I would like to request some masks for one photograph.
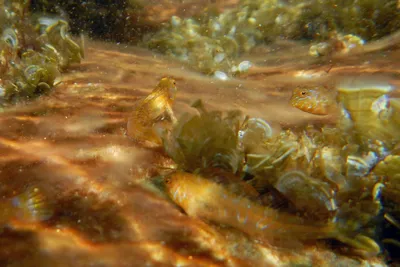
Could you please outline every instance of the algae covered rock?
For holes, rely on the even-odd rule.
[[[298,1],[300,0],[284,1],[273,0],[263,1],[259,0],[253,1],[243,0],[236,6],[221,13],[205,12],[203,16],[198,16],[190,18],[180,18],[175,16],[156,34],[151,33],[144,37],[144,45],[159,52],[170,55],[188,63],[191,67],[207,74],[213,74],[217,72],[225,72],[233,76],[239,62],[235,62],[238,56],[249,51],[255,47],[275,40],[279,38],[297,40],[317,40],[322,41],[331,39],[332,32],[338,32],[344,35],[342,43],[347,46],[343,50],[347,50],[358,44],[363,40],[367,41],[379,38],[394,32],[400,27],[400,17],[396,0],[385,1],[371,0],[354,1],[318,0]],[[330,53],[331,50],[336,49],[335,45],[327,44],[326,46],[314,47],[310,53],[317,55]]]
[[[47,92],[57,84],[56,80],[59,76],[60,72],[64,70],[74,63],[80,63],[84,56],[83,49],[83,43],[79,44],[75,42],[69,34],[69,26],[67,22],[61,19],[44,16],[31,16],[28,11],[29,2],[23,1],[15,1],[4,4],[3,12],[0,16],[4,22],[1,26],[0,30],[2,31],[0,42],[1,59],[0,64],[1,88],[0,93],[0,102],[4,104],[32,98]]]

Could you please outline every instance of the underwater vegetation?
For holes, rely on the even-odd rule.
[[[398,211],[398,174],[400,159],[398,147],[400,130],[397,99],[390,97],[392,85],[379,83],[366,85],[342,83],[332,88],[321,86],[294,89],[290,104],[302,110],[319,115],[338,113],[337,125],[319,127],[309,126],[275,132],[262,118],[251,118],[236,110],[225,112],[207,110],[200,99],[191,106],[197,109],[197,114],[184,113],[177,121],[172,121],[157,131],[165,151],[176,163],[175,171],[165,177],[165,189],[173,202],[182,208],[188,215],[207,221],[236,228],[266,245],[291,248],[319,240],[337,240],[347,246],[341,250],[365,257],[378,255],[384,242],[396,242],[389,239],[382,240],[380,236],[383,218],[395,224]],[[147,99],[153,99],[155,89],[149,96],[139,101],[136,111],[140,110]],[[147,105],[159,115],[160,106]],[[170,103],[163,102],[164,107],[172,108]],[[164,77],[159,84],[168,80]]]
[[[83,3],[80,1],[51,1],[31,0],[31,9],[33,12],[46,13],[60,16],[64,19],[70,22],[72,33],[77,34],[84,32],[93,37],[101,38],[102,40],[121,41],[127,42],[136,39],[142,29],[139,26],[143,20],[142,16],[144,1],[133,0],[101,1],[90,0]]]
[[[220,12],[218,5],[210,4],[201,11],[195,12],[193,17],[182,17],[172,1],[153,3],[139,0],[99,1],[90,0],[82,4],[78,1],[31,1],[30,9],[34,12],[53,14],[71,23],[72,33],[77,34],[84,32],[91,36],[107,40],[132,43],[139,43],[148,48],[174,57],[186,63],[193,68],[206,74],[213,75],[220,79],[226,79],[230,76],[240,75],[251,67],[251,63],[246,60],[238,62],[237,58],[256,47],[279,39],[312,41],[310,56],[326,56],[335,53],[346,53],[353,49],[361,46],[365,43],[388,35],[400,28],[400,19],[397,0],[382,1],[374,0],[349,1],[329,0],[292,0],[288,1],[276,0],[238,1],[235,7]],[[177,1],[176,6],[181,5],[191,15],[190,2]],[[169,22],[164,23],[159,17],[170,17]],[[195,3],[192,5],[202,7],[203,3]]]
[[[215,111],[210,112],[206,111],[200,100],[193,104],[199,111],[199,116],[192,116],[188,114],[182,116],[170,132],[168,131],[164,132],[164,145],[167,152],[178,165],[182,169],[188,171],[194,171],[198,169],[217,168],[221,168],[233,173],[240,171],[244,162],[244,154],[240,149],[240,141],[238,138],[238,132],[243,121],[241,113],[237,111],[233,111],[225,115],[221,112]]]
[[[248,62],[242,66],[236,60],[240,55],[250,51],[257,46],[273,41],[278,38],[296,40],[311,40],[322,43],[312,46],[309,53],[314,56],[326,55],[336,51],[345,52],[368,41],[382,37],[394,32],[400,28],[400,17],[397,5],[397,0],[382,1],[376,0],[347,1],[329,0],[310,0],[306,1],[294,0],[289,1],[271,0],[256,0],[252,1],[242,0],[235,8],[219,13],[212,9],[206,9],[203,15],[195,17],[182,19],[177,16],[173,16],[168,24],[157,33],[150,33],[142,40],[145,46],[156,51],[172,56],[188,64],[195,69],[207,74],[213,74],[219,78],[248,71],[249,66]]]
[[[0,102],[2,105],[32,98],[47,92],[56,85],[60,72],[64,70],[74,63],[79,63],[84,56],[83,49],[83,43],[77,44],[68,33],[69,27],[66,21],[55,18],[43,16],[31,16],[28,11],[29,1],[10,1],[5,4],[0,15],[1,24],[0,57],[0,76],[1,80],[0,97]]]

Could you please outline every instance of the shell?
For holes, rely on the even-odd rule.
[[[400,177],[400,155],[389,155],[382,161],[381,161],[377,164],[373,170],[374,174],[382,176],[386,176],[390,179],[394,177]]]
[[[397,142],[400,131],[400,125],[396,113],[398,106],[394,105],[396,109],[392,108],[390,104],[391,101],[389,95],[392,91],[393,87],[386,83],[379,82],[374,84],[373,81],[369,84],[368,81],[357,84],[357,80],[356,83],[350,86],[340,85],[338,89],[338,99],[341,109],[341,117],[339,125],[348,134],[354,135],[362,145],[367,146],[370,142],[379,141],[383,142],[385,147],[389,148],[393,146],[393,142]]]
[[[393,123],[395,123],[396,125],[400,125],[400,116],[396,116],[396,112],[400,112],[400,98],[395,98],[391,97],[389,101],[391,103],[389,104],[392,111],[391,113],[393,116],[392,115]]]
[[[382,183],[376,183],[374,187],[372,192],[373,200],[379,202],[380,202],[382,193],[383,188],[384,190],[385,185]]]
[[[251,118],[246,120],[244,124],[238,132],[238,136],[240,145],[247,153],[251,153],[257,151],[257,148],[259,148],[259,144],[263,143],[272,137],[272,129],[270,125],[264,120],[260,118]]]
[[[341,149],[337,147],[323,147],[319,152],[320,167],[324,176],[328,181],[337,185],[339,189],[344,187],[347,182],[345,177],[343,173],[344,166],[341,153]]]
[[[59,63],[61,68],[65,68],[74,63],[80,63],[84,55],[84,51],[83,47],[79,44],[72,40],[68,32],[69,26],[67,22],[60,19],[55,22],[47,27],[44,32],[40,37],[40,39],[51,47],[51,50],[55,50],[55,53],[59,59]],[[83,42],[80,43],[83,44]]]
[[[30,65],[24,70],[24,74],[27,80],[31,85],[36,86],[38,85],[40,81],[47,81],[49,77],[48,76],[47,71],[43,68],[40,67],[36,65]]]
[[[346,177],[364,177],[368,175],[371,170],[376,164],[378,162],[378,158],[376,154],[373,152],[369,152],[366,156],[362,157],[355,156],[351,155],[348,156],[346,162]]]
[[[348,85],[344,82],[338,86],[338,90],[339,94],[338,97],[338,101],[343,104],[343,108],[344,108],[353,114],[357,112],[371,112],[372,110],[373,103],[380,97],[391,92],[394,88],[388,84],[371,84],[360,82],[356,80],[351,84]]]
[[[8,15],[4,22],[5,25],[13,25],[8,28],[3,29],[0,45],[2,60],[0,67],[0,71],[2,78],[2,86],[4,95],[1,102],[2,105],[36,97],[43,93],[48,91],[56,85],[56,80],[60,73],[59,69],[65,69],[72,63],[79,63],[81,59],[84,55],[83,50],[83,42],[79,45],[72,40],[68,32],[69,26],[66,21],[55,17],[41,17],[29,19],[27,3],[15,5],[9,3],[5,4],[5,10]]]
[[[283,165],[290,156],[296,157],[299,145],[297,135],[290,131],[283,131],[277,136],[273,138],[268,140],[264,144],[260,149],[262,149],[262,153],[250,153],[246,155],[247,159],[246,169],[251,173],[256,174],[265,173],[265,171],[271,170]]]
[[[241,61],[243,62],[239,63],[238,67],[238,71],[242,73],[245,72],[247,72],[250,68],[252,65],[250,61]]]
[[[312,56],[317,57],[322,56],[329,55],[332,53],[333,49],[332,45],[326,42],[322,42],[311,46],[309,50],[309,54]]]
[[[326,42],[322,42],[311,46],[309,50],[309,54],[316,57],[321,56],[330,56],[334,54],[334,53],[338,53],[345,54],[349,52],[353,49],[363,46],[365,42],[360,37],[350,34],[344,36],[335,32],[330,35],[330,39]]]
[[[337,209],[337,208],[333,193],[328,184],[309,177],[300,171],[290,171],[281,176],[275,184],[275,188],[287,197],[295,206],[297,210],[306,212],[311,216],[329,216],[329,214]]]
[[[12,48],[16,50],[19,49],[20,43],[18,39],[17,33],[16,33],[14,29],[10,28],[6,28],[3,32],[2,36],[2,40],[12,47]]]
[[[329,55],[333,53],[343,54],[362,46],[364,43],[363,39],[379,38],[397,30],[399,20],[393,4],[395,0],[376,2],[373,7],[373,15],[371,15],[371,1],[335,1],[335,8],[332,8],[332,1],[286,1],[282,2],[277,0],[254,0],[252,1],[239,1],[235,7],[224,9],[222,13],[207,12],[199,17],[179,19],[173,15],[171,22],[154,34],[150,33],[146,36],[144,44],[148,47],[173,56],[190,63],[193,67],[202,72],[211,75],[217,70],[226,72],[228,76],[236,74],[237,69],[227,64],[218,64],[214,63],[213,57],[207,56],[207,48],[195,49],[191,44],[191,40],[196,43],[206,44],[210,46],[219,45],[224,49],[226,61],[232,62],[239,58],[243,52],[248,52],[257,47],[280,38],[286,40],[312,40],[319,39],[323,43],[314,45],[311,49],[310,53],[316,56]],[[377,21],[384,21],[388,18],[395,18],[383,28],[375,26]],[[353,33],[345,35],[336,32],[340,28],[340,32]]]
[[[221,80],[225,81],[229,79],[228,75],[224,72],[220,71],[215,71],[214,73],[214,77],[220,80]]]
[[[391,209],[396,211],[396,213],[400,211],[398,206],[400,203],[400,176],[398,173],[397,175],[391,176],[389,180],[386,182],[385,187],[382,191],[382,195],[385,200],[387,207],[391,203],[392,208]]]
[[[325,144],[339,145],[341,141],[338,137],[336,131],[324,128],[324,131],[318,130],[311,127],[299,133],[295,133],[289,130],[283,131],[280,134],[265,140],[264,145],[257,147],[258,152],[251,152],[245,156],[247,156],[247,170],[254,174],[259,174],[267,172],[270,176],[272,174],[267,171],[272,169],[275,175],[280,175],[290,168],[303,170],[308,174],[316,173],[319,176],[321,162],[320,157],[320,151]]]

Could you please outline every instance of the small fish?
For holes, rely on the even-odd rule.
[[[42,193],[39,188],[35,187],[29,187],[26,191],[21,194],[11,198],[0,201],[0,225],[3,226],[7,224],[12,220],[16,220],[24,222],[38,222],[43,221],[48,219],[52,216],[53,212],[50,207],[48,199]]]
[[[334,238],[339,235],[333,223],[322,223],[320,224],[307,222],[300,217],[286,213],[267,207],[262,206],[246,198],[235,195],[228,191],[221,185],[197,175],[182,172],[178,172],[168,177],[166,184],[167,191],[172,200],[184,210],[188,215],[206,220],[215,222],[231,226],[240,230],[259,240],[264,241],[268,244],[280,246],[292,246],[306,240],[314,240],[326,238]]]
[[[300,245],[304,242],[320,239],[337,239],[351,246],[356,253],[366,256],[374,256],[380,252],[380,248],[375,241],[363,235],[359,234],[353,235],[349,237],[340,230],[334,221],[318,223],[306,220],[298,216],[287,213],[268,207],[263,206],[245,198],[232,193],[220,184],[197,175],[184,172],[177,172],[166,178],[166,190],[171,199],[185,211],[190,216],[230,226],[240,230],[256,239],[260,240],[268,244],[276,246],[286,246],[291,247]]]
[[[290,100],[290,104],[294,107],[306,112],[317,115],[327,115],[331,113],[335,109],[337,105],[336,98],[336,91],[323,86],[317,86],[315,87],[297,87],[293,92]]]
[[[139,140],[146,140],[157,144],[161,144],[161,140],[154,127],[156,123],[163,120],[166,115],[174,124],[177,120],[172,109],[172,105],[174,101],[177,90],[175,80],[170,78],[162,78],[153,91],[145,98],[138,101],[135,106],[128,119],[127,130],[128,136],[132,137]]]

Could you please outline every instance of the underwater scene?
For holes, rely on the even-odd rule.
[[[0,267],[87,267],[174,266],[375,266],[400,266],[400,0],[86,0],[0,0],[0,221]]]

